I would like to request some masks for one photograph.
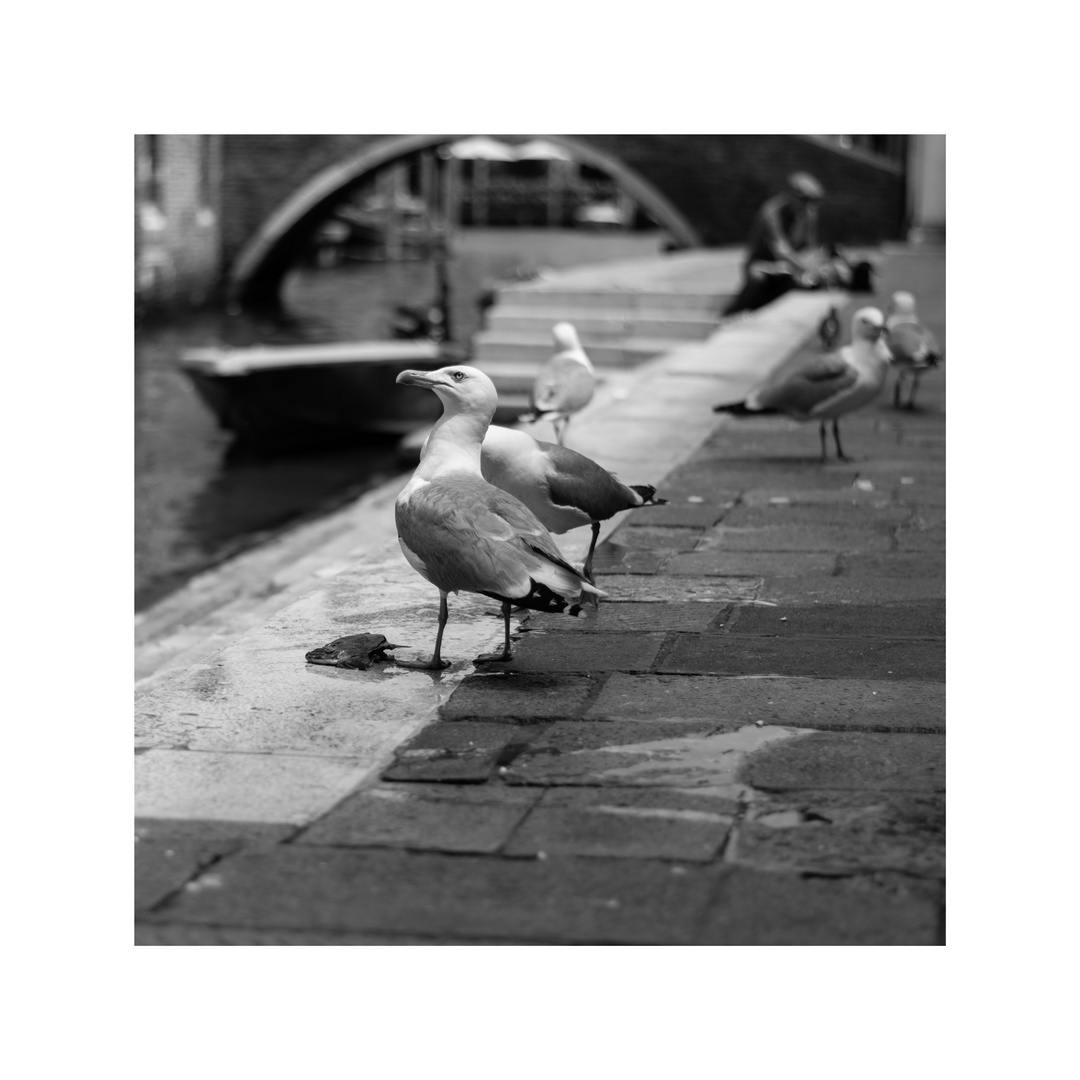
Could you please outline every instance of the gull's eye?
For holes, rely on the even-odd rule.
[[[464,372],[460,371],[455,371],[450,373],[452,379],[457,382],[462,381],[466,377]]]

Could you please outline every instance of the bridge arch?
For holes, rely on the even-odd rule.
[[[266,302],[277,299],[280,285],[295,257],[302,238],[343,189],[366,174],[417,151],[457,141],[466,135],[392,135],[363,149],[320,171],[300,186],[268,216],[242,248],[227,274],[227,289],[230,300]],[[703,241],[684,215],[654,185],[617,158],[577,138],[563,135],[524,136],[528,138],[544,138],[566,150],[576,160],[606,172],[636,201],[683,247],[700,247]]]

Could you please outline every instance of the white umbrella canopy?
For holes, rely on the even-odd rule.
[[[454,143],[449,146],[449,152],[454,158],[468,160],[511,161],[517,160],[513,147],[486,136],[474,136]]]
[[[572,157],[555,144],[543,139],[535,139],[518,146],[515,155],[518,160],[552,160],[571,161]]]

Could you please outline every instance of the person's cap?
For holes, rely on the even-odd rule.
[[[793,193],[802,198],[812,200],[820,200],[824,198],[825,193],[820,183],[810,174],[803,172],[796,172],[788,177],[788,184]]]

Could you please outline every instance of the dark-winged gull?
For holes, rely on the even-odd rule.
[[[552,421],[558,445],[562,445],[570,417],[588,404],[594,393],[596,382],[595,369],[582,347],[575,328],[568,322],[561,322],[554,325],[552,332],[556,344],[560,349],[539,371],[531,391],[531,411],[519,417],[524,421],[547,419]]]
[[[741,402],[714,406],[714,411],[741,417],[781,413],[800,421],[820,420],[821,460],[826,460],[826,419],[830,419],[839,460],[848,460],[841,449],[838,424],[839,417],[869,404],[879,393],[885,381],[891,355],[882,338],[885,318],[877,308],[865,307],[856,311],[852,318],[851,343],[834,353],[823,355],[798,353],[755,389]]]
[[[942,352],[934,336],[920,323],[916,310],[915,298],[910,292],[898,291],[892,295],[886,317],[886,339],[898,372],[894,388],[893,403],[895,408],[915,409],[914,399],[921,375],[932,368],[937,368],[942,357]],[[911,374],[912,382],[906,404],[901,407],[901,389],[905,374]]]
[[[429,662],[395,660],[401,666],[437,670],[449,666],[441,657],[441,643],[448,616],[447,593],[475,592],[501,601],[505,627],[504,650],[476,658],[481,661],[510,660],[510,612],[513,605],[544,611],[575,611],[582,593],[605,595],[564,559],[548,532],[529,508],[511,495],[487,482],[481,474],[481,444],[496,408],[497,393],[489,377],[473,367],[456,365],[429,372],[410,370],[399,373],[396,382],[433,389],[443,403],[443,413],[426,440],[417,470],[396,501],[395,512],[399,543],[408,563],[440,591],[440,611],[434,653]]]
[[[587,524],[592,526],[592,538],[583,569],[584,575],[592,582],[592,561],[601,523],[622,510],[667,503],[665,499],[655,497],[656,488],[648,485],[626,485],[592,459],[562,446],[537,440],[523,431],[492,425],[482,441],[481,468],[485,479],[522,501],[552,533],[559,534]]]

